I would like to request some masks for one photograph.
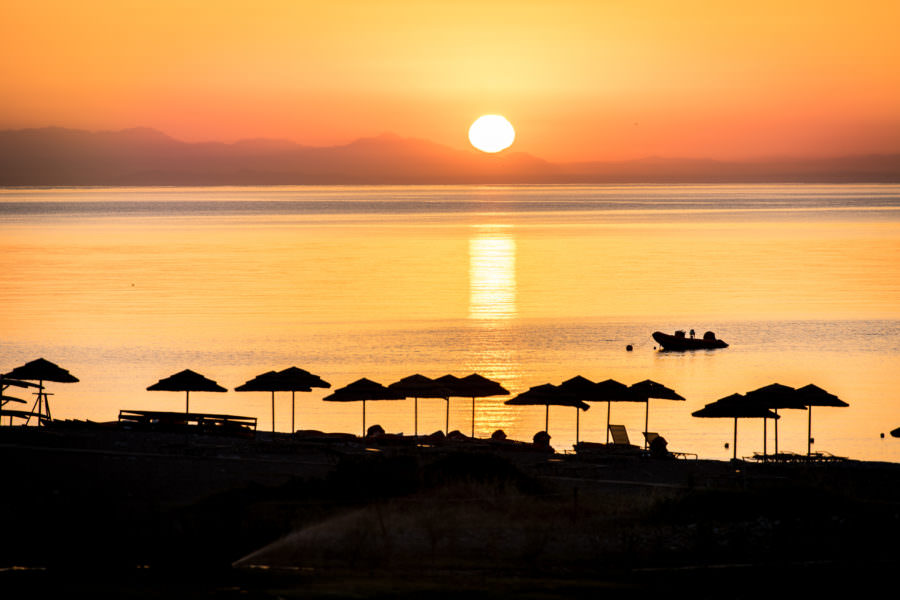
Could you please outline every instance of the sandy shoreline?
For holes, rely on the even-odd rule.
[[[462,586],[453,573],[477,573],[485,591],[520,594],[523,578],[568,582],[580,589],[601,581],[640,586],[674,578],[714,580],[710,573],[779,568],[828,574],[891,571],[882,566],[900,557],[893,541],[900,532],[900,464],[850,461],[831,464],[776,465],[625,457],[583,458],[523,450],[452,447],[394,447],[377,450],[354,444],[243,439],[111,430],[1,428],[0,457],[8,484],[0,502],[6,521],[0,555],[0,579],[13,587],[28,581],[52,586],[60,572],[90,572],[101,565],[126,579],[161,581],[169,572],[214,573],[213,580],[260,591],[274,585],[301,586],[310,598],[342,584],[356,596],[388,592],[413,595],[425,589],[479,591],[479,585]],[[11,567],[39,567],[47,571],[12,571]]]

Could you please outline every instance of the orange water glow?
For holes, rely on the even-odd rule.
[[[265,371],[297,365],[320,375],[338,388],[364,375],[386,384],[418,371],[428,376],[477,372],[498,380],[514,394],[541,383],[558,383],[575,375],[632,383],[650,377],[674,388],[689,401],[653,403],[649,428],[665,432],[671,447],[727,459],[731,423],[691,418],[689,413],[718,398],[778,381],[795,387],[815,383],[851,402],[851,409],[817,409],[813,428],[820,448],[857,457],[900,460],[900,448],[878,443],[876,435],[897,417],[889,396],[896,384],[897,351],[869,353],[867,338],[880,345],[900,318],[900,222],[888,208],[875,220],[865,211],[694,211],[681,209],[578,212],[489,212],[474,208],[470,212],[430,214],[420,222],[381,213],[169,216],[65,216],[5,220],[0,250],[0,303],[4,308],[4,369],[43,355],[78,375],[82,383],[53,386],[54,417],[114,420],[120,409],[183,410],[183,395],[146,392],[147,385],[184,368],[193,368],[230,389]],[[515,439],[528,439],[544,425],[541,407],[508,407],[500,397],[478,400],[476,436],[502,429]],[[653,352],[650,331],[689,327],[713,328],[733,346],[723,352],[675,356]],[[361,407],[320,401],[326,390],[298,395],[297,427],[357,432]],[[258,416],[262,430],[271,428],[269,394],[195,394],[190,399],[195,410]],[[329,190],[293,189],[156,190],[142,193],[175,198],[265,198],[267,193],[314,197]],[[523,201],[531,195],[624,193],[601,187],[582,190],[541,188],[464,190],[477,208],[506,197]],[[366,419],[395,432],[412,432],[412,400],[369,404]],[[455,188],[342,189],[341,194],[361,199],[445,197]],[[139,192],[124,190],[35,190],[30,198],[78,197],[126,202]],[[551,409],[550,432],[557,449],[571,448],[575,422],[571,409]],[[740,196],[759,193],[779,199],[806,187],[702,187],[689,192]],[[805,449],[805,418],[787,413],[780,426],[781,449]],[[605,440],[605,406],[596,406],[581,418],[581,439]],[[444,429],[443,401],[421,400],[419,432]],[[625,423],[639,441],[644,406],[615,405],[612,422]],[[451,403],[450,428],[470,431],[471,403],[456,399]],[[840,339],[845,329],[861,350],[811,345],[809,339]],[[760,423],[741,425],[741,445],[750,451],[761,434]],[[277,402],[276,427],[282,432],[290,428],[289,398]],[[634,186],[629,193],[639,199],[662,193],[653,186]],[[877,186],[841,191],[868,195]],[[767,347],[769,337],[781,340],[780,350]]]

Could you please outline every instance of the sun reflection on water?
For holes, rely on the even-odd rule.
[[[516,334],[512,329],[517,314],[516,243],[511,226],[497,225],[478,225],[469,240],[469,319],[477,326],[470,344],[471,358],[467,362],[467,368],[499,382],[514,394],[522,387],[522,366],[516,343]],[[499,428],[508,431],[516,426],[520,415],[503,404],[508,397],[481,398],[477,401],[476,436],[486,437]]]
[[[469,318],[473,319],[494,321],[514,318],[517,314],[516,295],[516,244],[514,236],[502,226],[478,226],[475,235],[469,239],[469,272],[470,291]]]

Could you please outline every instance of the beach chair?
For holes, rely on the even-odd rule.
[[[618,445],[631,446],[625,426],[621,425],[617,425],[609,424],[609,431],[613,441],[612,444]]]
[[[666,449],[669,455],[676,458],[686,458],[690,457],[696,460],[698,457],[696,454],[670,450]],[[660,437],[657,432],[643,432],[643,434],[647,444],[647,447],[650,448],[652,443],[655,439]]]

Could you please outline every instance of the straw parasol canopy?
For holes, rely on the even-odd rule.
[[[414,398],[414,436],[418,435],[417,429],[418,401],[419,398],[441,398],[447,400],[451,394],[451,390],[429,378],[419,374],[415,374],[388,385],[388,388],[393,392],[401,394],[406,398]]]
[[[778,409],[790,409],[805,410],[806,408],[798,398],[794,388],[778,383],[773,383],[751,391],[746,393],[747,397],[767,408],[772,409],[775,414],[778,414]],[[778,422],[776,419],[775,424],[775,453],[778,454]],[[766,421],[764,421],[764,456],[766,453]]]
[[[465,391],[461,379],[451,374],[446,374],[446,375],[436,378],[433,381],[439,385],[449,390],[449,394],[447,398],[445,398],[446,403],[445,426],[445,434],[449,434],[449,407],[450,397],[461,397],[465,395]]]
[[[580,375],[576,376],[563,382],[559,387],[561,391],[571,394],[579,400],[585,401],[589,402],[599,400],[599,391],[596,383]],[[580,433],[580,413],[576,409],[576,445],[579,441]]]
[[[505,402],[508,405],[541,405],[545,406],[545,432],[549,433],[549,405],[573,407],[582,410],[587,410],[591,407],[576,396],[576,395],[550,383],[532,387],[528,390]]]
[[[644,434],[648,431],[649,421],[649,401],[651,398],[656,399],[662,399],[679,401],[683,401],[686,399],[666,386],[657,382],[648,379],[634,384],[628,388],[630,394],[634,396],[636,400],[646,402]],[[645,448],[647,447],[646,434],[645,437]]]
[[[606,443],[609,443],[609,428],[611,413],[611,406],[612,402],[639,402],[643,400],[637,398],[629,392],[628,386],[613,379],[608,379],[603,381],[596,383],[596,392],[595,401],[602,401],[607,403],[607,414]]]
[[[292,410],[291,431],[295,431],[295,395],[296,391],[311,392],[313,387],[328,388],[332,386],[320,377],[295,366],[279,371],[269,371],[259,375],[240,386],[236,387],[235,391],[243,392],[248,391],[266,391],[272,393],[272,431],[275,432],[275,391],[290,391],[292,395]]]
[[[6,379],[29,381],[38,381],[38,388],[37,399],[32,412],[38,414],[39,422],[42,417],[46,416],[46,420],[51,418],[48,395],[44,390],[44,381],[50,381],[64,383],[74,383],[80,381],[67,370],[43,358],[39,358],[17,367],[2,376]]]
[[[702,418],[734,418],[734,426],[733,459],[737,459],[737,424],[739,418],[749,418],[778,419],[779,416],[759,403],[740,394],[733,394],[706,405],[703,409],[693,412],[691,416]]]
[[[222,393],[228,390],[221,386],[214,381],[200,374],[189,369],[186,369],[161,380],[147,388],[148,391],[184,391],[186,394],[186,414],[190,414],[189,407],[189,395],[191,391],[216,392]]]
[[[812,437],[811,432],[812,406],[840,407],[849,407],[848,403],[841,400],[836,396],[813,384],[809,384],[796,390],[796,395],[799,401],[808,408],[808,455],[811,454]]]
[[[509,391],[500,384],[477,373],[473,373],[461,378],[449,374],[433,380],[451,391],[451,396],[471,398],[472,406],[471,437],[474,438],[475,424],[475,398],[508,395]],[[449,398],[448,401],[448,414],[446,426],[449,430]]]
[[[271,393],[272,421],[272,432],[275,433],[275,391],[284,391],[285,385],[281,380],[278,373],[273,370],[261,374],[234,389],[238,392],[246,392],[263,391]],[[311,391],[311,388],[307,387],[302,391]]]
[[[291,391],[292,395],[292,413],[291,430],[296,432],[295,425],[295,392],[300,391],[311,391],[311,388],[330,388],[331,384],[320,377],[296,366],[292,366],[278,372],[278,376],[284,386],[282,391]]]
[[[362,378],[353,382],[342,388],[337,389],[331,394],[323,398],[324,401],[337,402],[351,402],[362,401],[362,410],[363,438],[366,434],[366,420],[365,403],[369,400],[400,400],[406,398],[403,395],[393,391],[379,383],[366,378]]]

